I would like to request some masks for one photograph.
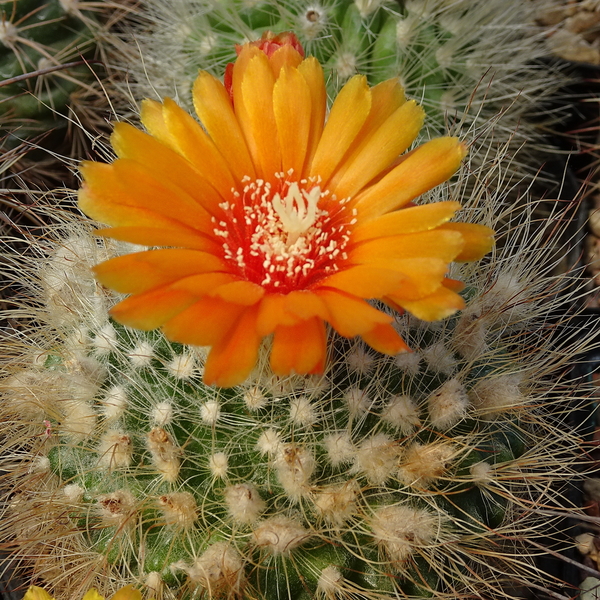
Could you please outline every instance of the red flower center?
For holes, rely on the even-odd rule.
[[[317,181],[304,179],[300,181],[290,180],[280,173],[274,185],[260,179],[253,181],[247,178],[242,194],[233,191],[234,200],[220,205],[223,212],[222,218],[213,218],[215,235],[222,239],[223,258],[234,265],[240,277],[258,284],[270,292],[285,293],[296,290],[307,289],[323,278],[336,272],[347,258],[346,250],[351,236],[352,227],[356,221],[355,212],[348,209],[345,201],[339,201],[326,190],[322,191]]]

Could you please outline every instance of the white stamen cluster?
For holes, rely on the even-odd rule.
[[[280,289],[283,284],[301,286],[303,282],[317,271],[328,275],[338,270],[337,260],[344,260],[348,257],[345,250],[350,239],[350,228],[356,221],[354,210],[349,219],[340,221],[338,211],[345,211],[345,200],[337,201],[336,214],[318,207],[321,200],[329,196],[329,192],[320,188],[318,180],[303,179],[298,182],[286,179],[294,173],[291,169],[287,174],[277,173],[282,184],[275,186],[261,179],[254,181],[247,180],[242,194],[232,190],[234,201],[221,203],[220,207],[225,214],[221,221],[213,217],[215,235],[223,240],[224,258],[237,264],[246,278],[262,285]]]

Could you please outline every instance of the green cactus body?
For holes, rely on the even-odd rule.
[[[107,308],[117,300],[93,281],[89,267],[121,250],[119,246],[99,246],[82,224],[65,224],[67,235],[37,268],[32,284],[44,301],[34,314],[51,327],[22,345],[3,385],[4,456],[8,456],[10,498],[3,520],[4,538],[17,540],[13,553],[60,599],[76,597],[92,585],[108,594],[130,582],[142,587],[148,598],[245,597],[259,600],[324,598],[503,597],[505,585],[539,581],[522,535],[535,535],[537,520],[529,508],[555,494],[552,481],[571,475],[569,453],[576,441],[543,411],[556,394],[538,373],[552,369],[552,349],[531,347],[527,334],[546,309],[535,301],[548,282],[522,283],[523,273],[533,269],[539,254],[529,245],[509,267],[499,255],[487,266],[466,268],[468,307],[461,315],[432,326],[402,315],[396,324],[415,352],[387,358],[352,340],[335,339],[325,376],[275,378],[262,360],[249,382],[231,389],[210,388],[201,383],[204,350],[168,343],[159,332],[138,332],[108,321]],[[550,461],[555,448],[561,448],[560,459]]]
[[[3,0],[0,4],[1,21],[0,26],[0,79],[11,79],[20,75],[61,66],[67,63],[93,58],[94,53],[97,22],[93,12],[79,10],[78,3],[58,0],[18,0]],[[68,121],[60,116],[68,115],[71,95],[94,82],[94,75],[89,65],[83,64],[31,77],[0,88],[0,118],[5,126],[10,129],[15,139],[8,139],[11,145],[19,141],[53,129],[67,127]]]

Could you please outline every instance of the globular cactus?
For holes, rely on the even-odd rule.
[[[40,160],[44,159],[46,174],[51,178],[51,155],[59,153],[70,157],[81,156],[87,146],[83,129],[91,133],[103,129],[108,111],[106,97],[97,79],[107,77],[107,47],[118,43],[110,29],[128,10],[127,3],[96,3],[73,0],[1,0],[0,5],[0,79],[4,83],[0,88],[0,125],[6,136],[2,141],[2,146],[7,152],[23,143],[41,146],[48,151],[31,157],[37,163],[36,168],[41,171]],[[53,156],[54,168],[58,162]]]
[[[34,321],[12,335],[13,356],[2,384],[2,446],[6,508],[2,520],[2,537],[16,562],[59,599],[78,597],[92,585],[106,595],[131,582],[149,598],[243,597],[263,600],[323,598],[509,597],[516,586],[552,586],[535,567],[536,539],[552,531],[552,514],[544,514],[544,506],[556,506],[563,481],[573,477],[578,438],[564,427],[559,406],[580,403],[579,391],[554,376],[587,344],[584,339],[553,346],[549,315],[564,302],[553,297],[559,280],[548,278],[537,267],[546,250],[510,245],[484,265],[466,269],[468,307],[461,315],[433,326],[404,315],[395,322],[414,352],[393,358],[373,353],[360,342],[337,340],[331,347],[330,366],[323,376],[277,378],[261,363],[247,382],[228,390],[202,384],[203,351],[170,343],[161,334],[135,331],[110,322],[106,309],[115,299],[90,276],[90,267],[119,249],[92,239],[89,224],[68,217],[58,226],[59,239],[36,242],[39,255],[29,266],[29,296],[42,301],[17,310]]]
[[[593,341],[552,335],[570,316],[553,323],[551,317],[579,293],[571,277],[546,276],[552,257],[539,231],[530,231],[530,213],[503,207],[509,155],[485,155],[474,144],[470,161],[456,182],[427,193],[416,207],[409,201],[453,174],[465,152],[456,139],[434,140],[401,157],[381,158],[380,132],[395,149],[395,114],[405,115],[402,131],[412,130],[422,117],[416,104],[405,101],[395,80],[373,90],[358,76],[341,92],[322,131],[324,95],[317,63],[286,42],[271,54],[261,46],[244,46],[228,88],[206,73],[199,75],[197,109],[210,135],[170,101],[144,103],[144,121],[152,136],[120,123],[112,139],[120,158],[110,165],[86,164],[79,206],[116,227],[93,236],[93,222],[49,204],[57,229],[32,243],[29,256],[5,256],[6,276],[27,287],[11,316],[12,329],[1,410],[5,506],[0,528],[12,561],[59,599],[77,597],[93,586],[106,596],[128,584],[139,586],[147,598],[248,598],[266,600],[510,597],[516,586],[553,587],[535,564],[539,535],[551,534],[562,482],[573,475],[580,439],[567,429],[561,405],[583,402],[577,383],[557,375]],[[256,226],[253,209],[266,211],[256,230],[264,244],[251,248],[280,256],[309,246],[347,204],[349,217],[329,233],[342,232],[346,257],[328,244],[318,256],[330,253],[336,272],[320,271],[304,289],[314,304],[295,305],[299,312],[334,294],[355,304],[345,323],[376,321],[359,333],[373,350],[341,324],[342,306],[319,317],[332,325],[326,360],[303,359],[315,349],[288,337],[291,314],[277,308],[277,287],[268,276],[257,284],[237,273],[248,265],[231,244],[235,225],[240,229],[241,184],[248,227]],[[403,198],[370,220],[424,270],[398,283],[376,280],[381,292],[360,295],[350,264],[366,247],[365,215],[380,207],[381,197],[372,193],[369,202],[359,200],[417,161],[425,157],[386,197]],[[167,326],[190,306],[174,287],[174,303],[165,305],[149,261],[171,251],[130,247],[134,234],[138,243],[203,248],[188,261],[168,263],[177,278],[190,266],[218,281],[193,301],[210,300],[214,310],[199,328],[175,330]],[[217,145],[226,137],[252,157],[244,167],[256,169],[258,179],[233,179],[230,201],[209,205],[215,217],[202,220],[211,196],[205,162],[185,140]],[[242,381],[232,379],[254,362],[246,345],[227,346],[263,297],[273,301],[274,334],[263,341],[254,370]],[[455,206],[454,197],[463,200],[469,220],[498,228],[499,245],[485,261],[453,267],[445,278],[447,261],[474,260],[489,250],[489,229],[480,225],[438,222],[427,226],[438,238],[428,245],[409,234],[426,226],[422,213]],[[315,133],[307,133],[305,160],[296,153],[302,119],[277,121],[276,137],[265,136],[271,112],[289,106],[276,96],[291,81],[304,91]],[[450,317],[432,324],[358,299],[374,297],[417,313],[445,309]],[[116,317],[147,330],[162,324],[172,339],[211,336],[211,350],[174,343],[158,331],[132,329],[109,320],[109,307]],[[352,136],[346,132],[349,98],[364,110]],[[428,273],[427,252],[449,254],[436,277]],[[269,174],[269,158],[276,164],[299,161],[298,182],[293,169]],[[198,217],[186,225],[209,228],[201,233],[180,229],[187,212]],[[223,305],[234,297],[234,325],[223,318]],[[275,375],[286,362],[309,375]],[[337,200],[335,192],[352,183],[360,192]],[[373,174],[371,162],[355,159],[364,150],[382,164]],[[94,279],[91,268],[105,284],[133,295],[126,300]],[[240,153],[224,154],[227,168],[237,169]],[[138,260],[117,284],[119,265]],[[229,361],[215,362],[223,337]],[[413,352],[398,353],[399,332]],[[435,283],[410,301],[419,282]],[[223,116],[232,115],[226,128],[215,125]],[[153,302],[138,301],[151,287]],[[245,137],[229,135],[239,125]],[[369,172],[360,186],[353,178]],[[135,168],[137,179],[122,177]],[[317,175],[301,179],[310,167]],[[138,313],[124,310],[138,302]],[[311,315],[301,325],[313,327]]]

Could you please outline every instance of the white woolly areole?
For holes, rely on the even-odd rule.
[[[51,464],[49,458],[46,456],[42,456],[38,455],[33,458],[29,466],[29,473],[45,473],[51,471]]]
[[[106,355],[117,350],[118,348],[118,342],[117,333],[114,327],[111,323],[107,323],[98,331],[92,341],[92,344],[95,350],[98,355]]]
[[[433,427],[443,430],[447,430],[453,426],[466,416],[469,401],[466,390],[460,381],[454,378],[447,381],[430,396],[427,401],[430,421]]]
[[[398,473],[399,480],[406,484],[419,487],[425,487],[440,477],[444,474],[448,465],[454,456],[455,450],[451,444],[447,443],[436,443],[426,444],[414,443],[404,453]]]
[[[148,448],[151,454],[152,462],[155,467],[167,482],[175,482],[179,474],[181,450],[167,431],[161,427],[155,427],[148,433],[146,441]]]
[[[173,407],[172,403],[167,401],[163,401],[158,403],[152,410],[151,418],[154,424],[163,427],[171,423],[173,418]]]
[[[336,527],[340,527],[351,517],[355,514],[357,507],[356,502],[359,490],[359,486],[355,480],[351,480],[346,482],[321,488],[314,494],[313,501],[316,508],[320,515],[328,522]]]
[[[452,340],[452,344],[459,354],[468,360],[473,361],[478,359],[488,351],[488,346],[487,342],[488,330],[484,320],[482,319],[477,310],[473,309],[464,311],[458,321],[454,333]]]
[[[219,402],[215,400],[209,400],[201,405],[200,410],[200,415],[203,422],[208,425],[215,425],[219,419],[221,415],[221,411]]]
[[[369,374],[375,366],[376,360],[375,356],[369,352],[360,344],[355,344],[344,356],[345,361],[349,371],[361,375]]]
[[[383,485],[396,469],[400,450],[399,444],[389,436],[383,433],[377,433],[363,440],[356,451],[354,467],[357,472],[363,473],[369,482],[374,485]]]
[[[189,353],[185,353],[180,355],[175,356],[166,366],[167,371],[175,378],[185,380],[189,379],[193,376],[197,366],[195,357]]]
[[[281,443],[281,434],[273,428],[268,428],[258,438],[256,447],[262,454],[275,455],[279,450]]]
[[[198,517],[198,508],[195,500],[192,494],[188,492],[172,492],[172,493],[161,495],[157,500],[157,504],[162,513],[167,525],[178,526],[187,529],[191,528]]]
[[[32,422],[37,422],[41,423],[51,408],[50,398],[54,398],[64,386],[62,382],[61,374],[49,371],[39,371],[35,369],[29,369],[16,373],[2,381],[4,406],[9,406],[11,411]]]
[[[317,584],[317,590],[323,593],[327,598],[334,598],[341,590],[341,585],[344,579],[342,574],[338,568],[330,564],[321,571]]]
[[[289,416],[291,421],[298,426],[310,426],[316,423],[318,419],[316,411],[314,407],[306,396],[301,396],[301,397],[290,400]]]
[[[78,503],[83,499],[84,489],[80,485],[76,484],[69,484],[64,486],[63,493],[67,501],[73,503]]]
[[[268,399],[265,395],[262,389],[258,386],[253,386],[245,391],[243,397],[244,402],[249,410],[253,412],[261,409],[268,403]]]
[[[385,551],[392,561],[405,561],[417,548],[424,549],[431,545],[439,536],[441,524],[439,516],[425,510],[415,509],[406,505],[393,505],[376,510],[369,522],[375,540]]]
[[[305,37],[311,40],[315,39],[323,30],[326,26],[327,22],[327,12],[320,6],[315,4],[307,7],[298,17],[298,24]]]
[[[214,477],[222,479],[225,478],[228,470],[228,459],[227,455],[223,452],[217,452],[210,456],[208,462],[210,470]]]
[[[162,593],[163,583],[162,575],[159,572],[153,571],[147,574],[145,578],[144,583],[145,587],[151,592],[151,595],[158,595]]]
[[[253,538],[254,542],[257,546],[266,548],[274,554],[287,554],[299,546],[311,537],[311,531],[304,528],[299,520],[283,516],[276,516],[261,522],[253,531]]]
[[[125,412],[128,405],[128,399],[126,391],[124,387],[120,385],[115,385],[108,389],[104,396],[100,401],[102,414],[109,420],[115,420],[121,417]]]
[[[372,403],[371,399],[368,395],[366,391],[356,387],[352,387],[345,392],[344,397],[348,410],[351,416],[359,416],[367,412]]]
[[[486,379],[481,379],[469,392],[469,397],[480,416],[487,417],[493,417],[508,411],[523,407],[527,401],[521,392],[519,386],[522,380],[522,374],[509,374]]]
[[[315,461],[311,452],[306,448],[293,444],[286,444],[281,447],[274,462],[274,465],[277,475],[279,481],[289,498],[295,501],[308,492],[310,479],[314,471],[315,465]]]
[[[501,322],[507,324],[517,324],[526,321],[530,316],[533,303],[528,301],[527,286],[520,279],[520,273],[503,270],[497,274],[496,280],[491,284],[480,299],[483,311],[487,317],[495,317]]]
[[[118,490],[112,493],[100,495],[97,499],[97,510],[104,524],[108,526],[113,526],[122,527],[128,523],[132,524],[131,516],[135,512],[136,500],[132,493],[127,490]]]
[[[344,463],[349,463],[354,459],[355,449],[349,434],[345,432],[337,432],[325,436],[323,440],[323,444],[325,448],[330,462],[334,467]]]
[[[396,366],[407,373],[411,375],[415,375],[419,373],[420,369],[420,363],[422,358],[419,352],[414,351],[412,352],[404,352],[399,354],[394,358],[394,362]]]
[[[109,470],[129,467],[132,461],[133,445],[130,436],[121,431],[112,430],[104,433],[100,439],[97,450],[98,454],[98,466]]]
[[[438,342],[428,347],[422,351],[423,358],[425,361],[429,370],[446,375],[452,375],[455,371],[457,362],[451,350],[446,347],[443,342]]]
[[[86,400],[68,400],[61,403],[61,407],[64,414],[64,418],[61,424],[61,429],[67,436],[69,440],[77,444],[89,438],[95,427],[97,420],[97,415],[92,406],[91,402]]]
[[[182,568],[188,575],[190,582],[202,587],[207,591],[210,598],[224,594],[228,597],[237,595],[243,580],[243,560],[239,553],[228,542],[215,542],[202,555],[197,558],[190,567]]]
[[[240,523],[246,524],[251,523],[256,520],[265,509],[266,505],[256,488],[251,484],[236,484],[238,485],[228,486],[225,490],[225,500],[229,513],[234,520]]]
[[[127,353],[127,355],[133,368],[137,369],[141,369],[150,365],[155,355],[154,347],[148,341],[140,341],[131,351]]]
[[[472,465],[469,469],[469,471],[474,483],[477,485],[482,485],[489,482],[493,480],[493,466],[489,463],[485,461],[481,461]]]
[[[357,63],[358,59],[355,53],[347,51],[342,51],[337,54],[335,62],[335,69],[340,79],[344,80],[349,78],[355,74],[357,70]]]
[[[419,410],[415,402],[408,395],[398,395],[391,397],[384,408],[381,415],[381,419],[385,422],[397,428],[404,435],[409,435],[417,428],[421,426],[421,422],[419,418]]]

